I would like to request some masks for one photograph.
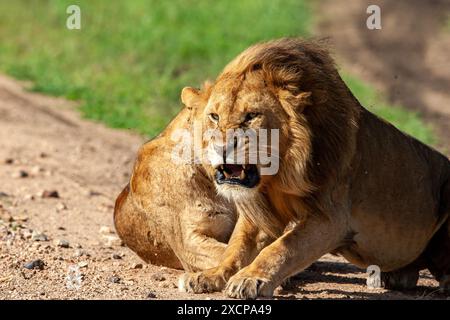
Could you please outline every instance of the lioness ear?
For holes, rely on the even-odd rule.
[[[292,94],[291,92],[286,90],[283,90],[279,92],[279,98],[281,103],[285,109],[288,108],[292,110],[292,109],[296,112],[302,112],[304,109],[306,107],[313,104],[312,96],[312,92],[302,92],[296,95]]]
[[[182,102],[188,109],[192,109],[200,98],[200,91],[197,89],[190,87],[184,87],[182,90],[181,94],[181,98]]]

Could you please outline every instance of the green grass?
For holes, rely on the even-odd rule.
[[[436,142],[431,128],[423,122],[417,113],[406,110],[400,106],[394,106],[387,103],[379,93],[371,86],[363,82],[357,78],[344,73],[342,77],[353,93],[364,107],[393,124],[399,129],[415,137],[421,141],[428,144],[432,144]]]
[[[179,94],[183,86],[198,86],[207,78],[213,79],[228,61],[245,48],[256,42],[286,36],[308,36],[312,20],[311,8],[307,0],[215,0],[175,0],[169,1],[149,0],[109,1],[99,0],[16,0],[12,1],[0,1],[0,70],[20,79],[32,80],[36,91],[80,101],[80,109],[87,118],[101,121],[113,127],[134,129],[149,136],[157,134],[180,109]],[[416,114],[387,105],[371,87],[354,78],[346,76],[346,81],[362,103],[403,130],[428,143],[432,142],[432,134]],[[72,4],[79,4],[82,17],[81,30],[68,30],[65,26],[67,16],[66,7]]]
[[[227,1],[193,0],[173,0],[169,1],[147,0],[114,1],[94,0],[79,1],[69,0],[37,0],[0,1],[0,69],[17,78],[32,80],[37,91],[81,101],[81,110],[86,117],[104,122],[113,127],[132,128],[151,136],[159,132],[180,108],[179,95],[183,86],[197,86],[207,78],[213,78],[230,59],[249,45],[259,41],[285,36],[306,36],[311,22],[310,10],[304,0],[231,0]],[[68,30],[65,26],[67,16],[66,7],[70,4],[79,4],[82,16],[81,30]]]

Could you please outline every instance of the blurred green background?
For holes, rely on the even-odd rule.
[[[107,2],[103,0],[70,1],[62,0],[0,0],[0,70],[19,79],[32,80],[34,90],[79,101],[81,111],[85,117],[104,122],[110,126],[120,128],[131,128],[151,137],[159,133],[180,108],[179,94],[183,86],[199,86],[205,79],[214,79],[224,65],[243,49],[256,42],[286,36],[312,36],[311,31],[315,21],[313,6],[315,1],[299,0],[237,0],[221,1],[199,0],[174,0],[170,1],[140,0]],[[433,134],[417,115],[401,108],[390,106],[371,86],[344,72],[344,78],[353,92],[365,106],[405,131],[428,143],[433,143]],[[66,8],[73,3],[81,7],[81,30],[67,30],[66,25]]]

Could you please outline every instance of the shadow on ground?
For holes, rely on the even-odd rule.
[[[376,289],[372,292],[366,286],[366,276],[365,271],[353,265],[343,262],[318,261],[304,271],[293,277],[282,288],[276,297],[280,299],[295,299],[312,296],[320,298],[327,299],[332,296],[332,299],[368,299],[372,300],[395,299],[447,299],[446,295],[440,292],[438,288],[432,284],[433,277],[425,271],[421,273],[421,282],[414,290],[402,291],[403,292],[380,289]],[[316,286],[319,282],[322,286]]]

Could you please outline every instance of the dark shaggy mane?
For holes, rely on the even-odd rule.
[[[247,49],[227,65],[217,80],[236,78],[241,78],[248,73],[262,70],[265,81],[276,91],[280,89],[287,90],[295,95],[302,92],[312,92],[312,105],[306,108],[301,114],[297,114],[298,118],[292,120],[307,125],[311,134],[312,154],[308,161],[308,178],[315,187],[320,187],[341,165],[345,165],[345,155],[351,152],[354,134],[357,129],[360,110],[360,105],[342,80],[338,73],[333,60],[324,44],[319,41],[310,41],[297,38],[285,38],[257,44]]]

